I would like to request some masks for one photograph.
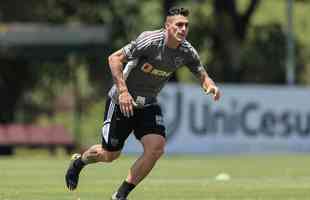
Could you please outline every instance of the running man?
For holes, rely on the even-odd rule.
[[[208,75],[205,69],[201,63],[197,52],[186,39],[189,28],[189,23],[188,19],[189,11],[183,8],[174,8],[169,10],[163,29],[152,31],[146,31],[141,34],[133,41],[109,56],[109,64],[114,82],[114,86],[110,89],[105,111],[104,122],[102,129],[102,143],[91,147],[81,155],[76,153],[73,157],[65,177],[66,183],[69,190],[73,190],[77,188],[80,172],[87,164],[99,162],[111,162],[119,157],[125,141],[132,131],[143,147],[143,153],[135,162],[130,169],[127,177],[112,196],[111,200],[126,200],[129,193],[147,176],[164,152],[165,142],[165,128],[163,124],[163,118],[161,110],[156,98],[158,94],[173,73],[181,66],[187,66],[190,70],[201,82],[202,88],[208,93],[212,94],[214,100],[217,101],[220,97],[220,93],[219,89]],[[123,68],[124,63],[127,63],[124,69]]]

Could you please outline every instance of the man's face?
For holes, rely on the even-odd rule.
[[[176,16],[171,16],[167,17],[166,24],[166,29],[168,34],[170,38],[174,38],[176,41],[181,42],[186,39],[188,32],[188,18],[182,15],[174,15]]]

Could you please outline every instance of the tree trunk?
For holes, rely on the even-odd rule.
[[[259,0],[251,0],[244,14],[238,13],[235,0],[214,0],[213,3],[215,19],[215,31],[213,35],[215,43],[213,47],[214,48],[215,56],[213,63],[217,76],[220,76],[221,81],[236,82],[240,82],[241,78],[241,56],[242,44],[246,37],[250,18],[259,2]]]

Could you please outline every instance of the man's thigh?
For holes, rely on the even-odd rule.
[[[136,124],[134,128],[134,132],[135,136],[140,141],[142,137],[149,134],[156,134],[161,136],[165,139],[165,128],[163,120],[163,117],[161,109],[159,105],[154,105],[141,109],[139,109],[135,110],[136,119]]]
[[[144,151],[148,151],[148,150],[153,152],[156,151],[163,151],[165,146],[166,140],[161,134],[153,133],[149,133],[145,135],[140,140],[143,146],[144,150]]]
[[[108,99],[106,103],[105,114],[104,119],[104,123],[102,128],[102,132],[101,136],[102,140],[102,146],[105,150],[110,151],[119,151],[123,148],[125,140],[126,140],[133,129],[133,118],[128,118],[126,117],[122,114],[118,105],[111,101],[111,99]]]

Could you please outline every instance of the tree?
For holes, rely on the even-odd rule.
[[[217,75],[219,79],[223,81],[234,82],[241,82],[241,70],[242,45],[246,38],[248,29],[250,24],[250,20],[252,16],[260,1],[261,0],[250,0],[249,4],[244,13],[240,13],[237,8],[235,0],[214,0],[213,5],[214,19],[215,21],[213,29],[213,48],[214,56],[211,62],[213,73]]]
[[[96,95],[105,93],[112,83],[107,60],[108,55],[128,43],[144,30],[158,29],[162,24],[166,13],[172,6],[182,6],[190,8],[191,12],[190,17],[191,18],[189,40],[199,51],[202,61],[208,65],[208,73],[217,81],[228,82],[242,82],[281,83],[283,79],[283,65],[285,38],[283,28],[277,24],[267,24],[263,26],[255,27],[250,24],[256,10],[262,1],[258,0],[250,0],[243,11],[239,11],[238,6],[241,1],[233,0],[215,0],[211,1],[203,0],[186,1],[170,0],[157,1],[153,0],[141,0],[137,1],[127,0],[121,1],[105,0],[43,0],[39,1],[33,0],[24,1],[14,0],[2,0],[0,6],[0,21],[5,23],[10,22],[36,22],[52,24],[93,24],[110,27],[111,42],[105,52],[100,52],[101,56],[91,55],[78,57],[78,63],[83,63],[83,67],[88,74]],[[0,55],[0,88],[2,93],[0,103],[0,123],[14,121],[14,113],[18,105],[23,102],[24,95],[36,87],[42,86],[45,79],[60,81],[64,83],[71,80],[76,68],[68,65],[68,59],[65,55],[63,60],[51,61],[15,59]],[[190,76],[185,69],[182,73],[182,79],[190,80]],[[54,95],[48,93],[47,98]],[[309,1],[299,0],[305,3]],[[269,51],[263,51],[266,47]],[[42,91],[46,92],[46,86]],[[272,55],[272,60],[268,59]],[[255,61],[259,58],[259,63]],[[268,72],[268,76],[263,76]]]
[[[18,104],[24,104],[23,99],[25,94],[30,91],[40,83],[47,76],[57,79],[68,80],[69,75],[67,66],[61,67],[43,67],[45,64],[38,60],[30,60],[26,58],[21,58],[9,57],[4,54],[0,56],[0,63],[1,67],[0,72],[0,88],[2,93],[0,103],[0,123],[9,123],[15,120],[15,112],[18,108]],[[0,20],[5,23],[16,22],[40,22],[63,23],[66,21],[65,15],[61,8],[66,9],[66,6],[61,7],[61,1],[41,1],[39,2],[32,0],[26,2],[22,2],[15,0],[9,1],[5,0],[0,5]]]

